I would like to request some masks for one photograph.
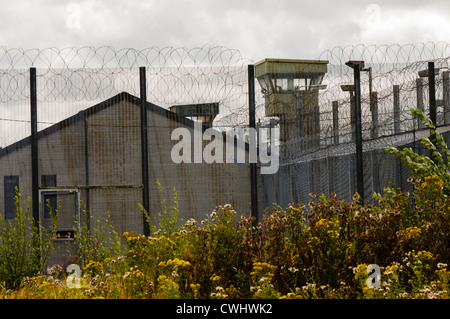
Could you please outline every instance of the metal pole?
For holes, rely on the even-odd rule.
[[[423,79],[419,78],[417,79],[416,80],[416,87],[417,93],[416,91],[417,101],[417,108],[423,112],[424,112],[425,106],[424,108],[424,103],[423,84]],[[417,119],[418,130],[419,129],[420,130],[424,128],[422,121],[419,119]]]
[[[373,106],[373,84],[372,71],[372,67],[368,67],[367,70],[369,74],[369,99],[370,109],[372,112]]]
[[[449,97],[450,91],[450,73],[449,71],[445,71],[444,73],[443,71],[443,91],[444,111],[444,124],[450,124],[450,95]]]
[[[355,142],[356,140],[356,125],[355,104],[355,96],[354,87],[353,85],[353,90],[350,91],[350,99],[351,117],[351,122],[352,138],[352,142]]]
[[[372,106],[371,112],[372,116],[372,132],[371,138],[374,139],[378,138],[378,129],[379,125],[378,120],[378,101],[377,92],[372,92],[371,102]]]
[[[428,70],[429,90],[430,114],[430,118],[433,124],[436,126],[436,105],[435,84],[435,71],[434,62],[428,62]]]
[[[333,101],[332,104],[333,123],[333,143],[336,145],[340,144],[339,143],[339,122],[338,105],[338,101]]]
[[[297,117],[298,133],[297,131],[298,137],[299,139],[303,139],[305,137],[304,126],[303,124],[304,120],[304,104],[303,97],[301,97],[297,95],[296,97],[297,101]]]
[[[437,125],[436,116],[436,104],[435,83],[435,73],[434,62],[428,62],[428,69],[429,91],[429,105],[430,119],[436,128]],[[434,144],[435,138],[435,134],[430,134],[430,139]],[[433,156],[433,152],[431,149],[430,152],[430,158],[435,161],[435,157]]]
[[[33,216],[36,226],[38,226],[39,220],[39,209],[40,211],[39,202],[39,182],[38,159],[38,152],[37,129],[37,91],[36,68],[30,68],[30,98],[31,130],[31,157],[32,179],[32,212]]]
[[[85,173],[85,185],[89,186],[90,185],[89,164],[89,147],[88,126],[87,113],[83,111],[84,135],[84,151]],[[86,200],[87,222],[87,227],[89,231],[90,229],[90,219],[91,215],[90,208],[90,190],[88,186],[86,190]]]
[[[146,93],[146,67],[139,67],[140,75],[140,88],[141,110],[141,151],[142,173],[143,195],[143,207],[148,214],[150,214],[149,191],[149,183],[148,160],[148,150],[147,117],[146,106],[147,102]],[[144,235],[149,236],[150,234],[150,228],[148,224],[146,216],[144,214],[143,219],[144,231]]]
[[[400,124],[400,90],[399,85],[394,85],[393,88],[393,99],[394,119],[394,134],[399,134],[401,129]]]
[[[255,129],[256,125],[255,94],[255,88],[254,77],[255,79],[254,70],[254,65],[248,65],[248,79],[249,101],[249,128]],[[257,170],[256,163],[250,163],[250,176],[251,198],[251,214],[255,219],[254,223],[258,223],[258,213],[257,190]],[[256,141],[259,139],[256,135]]]
[[[353,66],[354,72],[355,98],[355,136],[356,158],[356,185],[357,191],[361,199],[361,203],[363,203],[364,195],[363,170],[363,156],[362,139],[361,106],[361,101],[360,78],[360,66],[361,65],[357,64]]]

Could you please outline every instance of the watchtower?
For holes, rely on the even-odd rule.
[[[318,99],[319,90],[327,87],[321,84],[324,76],[327,71],[327,67],[328,61],[320,60],[267,59],[265,59],[255,64],[255,74],[264,95],[265,103],[265,115],[272,117],[279,117],[280,129],[280,140],[285,142],[295,138],[304,138],[307,148],[318,146],[318,134],[320,130]]]

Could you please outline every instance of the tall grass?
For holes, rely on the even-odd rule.
[[[275,204],[255,226],[253,218],[240,214],[230,205],[217,206],[213,212],[208,212],[203,220],[190,219],[186,221],[180,220],[176,192],[173,206],[167,207],[166,201],[162,200],[162,209],[156,221],[148,218],[152,231],[151,237],[126,231],[122,236],[125,246],[109,245],[118,249],[102,252],[100,248],[109,237],[104,233],[114,234],[112,243],[117,242],[118,236],[108,222],[88,231],[83,225],[77,229],[79,247],[83,250],[81,288],[75,289],[68,287],[63,273],[37,276],[40,260],[35,258],[34,246],[28,246],[25,228],[34,227],[30,217],[19,220],[16,227],[9,226],[10,232],[1,232],[1,257],[13,250],[17,255],[0,264],[0,296],[10,298],[296,298],[449,298],[450,282],[450,204],[447,192],[447,178],[436,173],[448,169],[444,161],[432,161],[424,157],[410,156],[410,150],[388,150],[409,163],[414,174],[409,180],[414,189],[410,194],[394,187],[385,189],[384,194],[374,194],[375,205],[362,205],[357,194],[348,202],[339,199],[334,192],[328,196],[312,194],[308,205],[291,203],[285,209]],[[367,285],[371,277],[368,271],[374,263],[381,272],[377,286]],[[424,143],[437,152],[448,152],[448,148],[438,136],[439,147],[432,146],[434,141],[423,139]],[[15,259],[20,260],[22,271],[12,270]],[[19,288],[7,292],[5,286]],[[21,238],[18,243],[11,243],[15,237]],[[21,276],[33,276],[24,281]]]
[[[30,212],[31,202],[30,197],[23,208],[24,200],[20,189],[16,189],[15,204],[16,219],[6,221],[0,214],[0,280],[5,288],[17,288],[21,284],[24,277],[36,275],[44,269],[51,251],[54,249],[53,242],[57,228],[59,209],[53,212],[50,206],[51,226],[48,230],[40,223],[36,224]]]

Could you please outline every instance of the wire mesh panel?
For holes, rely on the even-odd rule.
[[[211,127],[219,132],[248,127],[247,63],[236,50],[206,46],[197,49],[175,48],[152,48],[141,50],[115,50],[109,47],[52,49],[25,51],[4,50],[0,63],[11,63],[1,76],[2,104],[0,120],[9,125],[2,125],[2,166],[5,176],[9,176],[5,193],[9,195],[14,186],[23,185],[24,196],[32,196],[30,143],[30,79],[28,71],[16,70],[16,66],[37,67],[37,109],[39,187],[75,187],[81,189],[80,197],[84,209],[97,218],[104,219],[109,215],[112,224],[118,232],[131,231],[142,233],[145,221],[140,205],[143,201],[143,131],[147,132],[148,160],[150,186],[147,192],[150,199],[149,214],[157,224],[157,214],[171,209],[167,203],[179,210],[183,219],[202,218],[220,204],[230,203],[245,215],[250,213],[249,189],[248,148],[243,163],[236,161],[229,163],[225,157],[217,163],[207,163],[209,155],[203,151],[210,141],[203,137],[204,130]],[[200,163],[193,159],[183,163],[174,163],[171,152],[177,141],[172,138],[172,132],[179,128],[187,129],[192,139],[191,148],[183,151],[194,153],[197,147],[202,154]],[[146,69],[146,101],[141,101],[139,69],[143,65]],[[198,105],[216,105],[216,110],[211,113],[200,109]],[[187,117],[183,111],[187,109],[199,110]],[[147,126],[143,124],[142,111],[145,110]],[[200,140],[193,138],[200,135]]]
[[[334,191],[340,199],[351,200],[356,189],[355,136],[355,92],[352,70],[344,64],[349,60],[364,60],[365,67],[361,74],[361,90],[364,193],[369,202],[373,192],[380,192],[392,182],[407,191],[409,170],[384,150],[388,146],[412,145],[420,150],[417,140],[429,134],[411,114],[410,109],[416,106],[429,114],[429,79],[422,76],[428,61],[434,61],[436,68],[437,124],[444,133],[449,131],[450,118],[449,45],[445,43],[429,43],[410,46],[356,46],[340,47],[325,51],[315,60],[265,59],[256,63],[242,57],[239,51],[221,47],[181,48],[114,49],[110,47],[28,50],[0,48],[0,164],[2,175],[0,186],[0,209],[5,218],[14,220],[14,195],[17,187],[25,197],[33,195],[33,173],[38,171],[38,188],[78,188],[83,209],[96,218],[109,219],[119,234],[126,231],[142,233],[146,222],[140,206],[148,196],[151,221],[158,225],[158,213],[178,212],[183,219],[201,219],[218,205],[232,204],[239,213],[250,215],[254,201],[250,168],[257,158],[257,202],[259,215],[274,203],[285,207],[290,202],[309,203],[310,193],[330,195]],[[32,170],[31,103],[30,67],[36,68],[37,132],[38,162]],[[255,66],[255,96],[249,91],[249,63]],[[248,107],[254,99],[257,134],[255,140]],[[142,92],[141,67],[145,70],[145,84]],[[272,163],[274,170],[266,175],[264,171]],[[144,175],[149,178],[146,186]]]
[[[283,177],[280,173],[281,180],[296,180],[294,189],[284,186],[288,195],[279,195],[279,202],[286,202],[285,196],[295,199],[306,189],[319,194],[337,193],[339,198],[351,200],[356,190],[355,127],[355,116],[353,112],[355,105],[353,70],[344,64],[350,60],[361,60],[365,62],[365,67],[361,72],[361,100],[362,112],[363,164],[364,195],[369,204],[372,200],[372,192],[382,192],[386,186],[395,185],[406,191],[412,188],[407,181],[411,171],[384,150],[389,146],[403,147],[428,135],[418,120],[413,118],[410,109],[416,107],[429,114],[429,85],[426,73],[429,61],[433,61],[438,71],[435,76],[437,107],[437,125],[446,132],[450,113],[448,89],[450,47],[448,43],[440,43],[424,43],[412,45],[358,46],[337,47],[323,52],[316,61],[294,60],[289,61],[279,60],[279,67],[284,70],[275,75],[264,69],[273,79],[273,95],[283,93],[284,105],[291,105],[292,111],[275,115],[276,122],[285,138],[280,143],[280,156],[284,157],[283,172],[289,171],[296,176]],[[304,87],[292,85],[290,89],[288,83],[296,78],[313,79],[315,63],[327,61],[326,71],[320,83],[303,82]],[[307,100],[295,92],[318,90],[317,100]],[[308,65],[310,69],[300,71],[293,66],[286,68],[285,62],[299,65]],[[267,80],[262,86],[265,96],[271,90],[270,86],[271,82]],[[300,171],[292,169],[301,163],[306,168]],[[311,112],[305,112],[305,105],[309,102]],[[300,196],[304,203],[310,199]],[[308,125],[313,125],[314,129],[305,129]],[[284,98],[290,94],[291,102]],[[261,75],[261,82],[265,79],[266,75]],[[309,120],[312,115],[315,121]],[[293,136],[296,131],[301,133]],[[266,112],[268,106],[266,97]]]

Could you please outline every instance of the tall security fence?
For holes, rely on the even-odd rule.
[[[422,123],[413,117],[410,109],[416,107],[430,115],[430,92],[434,92],[434,104],[435,122],[446,140],[448,140],[450,119],[449,63],[450,47],[446,42],[408,45],[358,46],[339,47],[323,52],[318,59],[329,62],[322,81],[326,88],[320,88],[318,107],[305,112],[305,108],[282,116],[276,121],[285,125],[287,134],[291,128],[297,129],[299,124],[307,122],[310,117],[315,119],[316,129],[312,134],[303,130],[301,134],[288,138],[280,147],[280,169],[277,176],[264,176],[267,193],[268,203],[287,205],[289,201],[309,203],[311,193],[327,194],[335,191],[340,199],[351,200],[357,190],[356,147],[354,74],[353,69],[345,64],[349,61],[364,61],[364,68],[360,71],[361,133],[363,144],[362,169],[364,198],[366,203],[372,203],[372,193],[382,193],[385,187],[393,185],[408,191],[412,186],[406,181],[412,174],[399,160],[385,151],[387,146],[410,147],[423,154],[424,150],[419,138],[429,136],[429,131],[424,129]],[[430,90],[430,79],[428,71],[430,61],[434,66],[433,89]]]
[[[251,214],[250,177],[248,166],[234,162],[226,164],[206,162],[207,154],[201,162],[175,163],[172,157],[172,150],[178,141],[171,134],[179,127],[195,136],[200,135],[201,147],[208,142],[202,138],[203,133],[214,121],[228,127],[249,122],[238,113],[248,114],[248,62],[243,59],[238,51],[220,47],[205,46],[201,48],[152,48],[141,50],[128,49],[116,50],[110,47],[30,50],[0,48],[0,165],[4,181],[0,185],[0,210],[4,219],[14,221],[16,214],[14,197],[18,189],[25,198],[31,197],[31,211],[35,220],[48,228],[52,214],[59,205],[60,213],[57,239],[60,243],[51,261],[61,263],[61,259],[76,255],[77,245],[66,245],[74,242],[77,223],[98,224],[107,220],[121,234],[126,231],[151,234],[145,211],[153,223],[158,224],[158,213],[180,211],[180,217],[186,221],[190,218],[202,219],[213,211],[216,205],[230,203],[245,215]]]
[[[433,78],[437,125],[447,139],[450,127],[449,70],[450,46],[446,43],[424,43],[404,46],[349,46],[326,51],[314,60],[267,59],[259,61],[243,58],[239,51],[222,47],[125,49],[119,50],[109,47],[30,50],[0,48],[0,165],[4,179],[0,186],[0,208],[3,218],[15,220],[15,189],[32,198],[32,211],[36,220],[49,225],[49,205],[54,208],[59,202],[62,215],[59,240],[74,240],[73,227],[76,222],[109,219],[119,232],[129,231],[150,234],[143,208],[156,224],[158,213],[166,211],[178,212],[183,219],[201,220],[218,205],[232,204],[238,213],[261,218],[265,209],[275,203],[285,207],[290,201],[308,203],[311,193],[326,194],[336,192],[339,198],[350,200],[356,191],[356,175],[363,176],[364,199],[369,203],[373,192],[380,192],[391,183],[408,190],[408,169],[384,149],[389,146],[411,146],[421,152],[419,139],[429,134],[410,113],[412,106],[430,113],[430,92],[429,61],[436,67]],[[365,62],[360,76],[361,130],[356,131],[354,71],[345,63],[352,60]],[[362,139],[362,170],[356,170],[356,138],[359,133]],[[273,172],[264,171],[272,163]]]

